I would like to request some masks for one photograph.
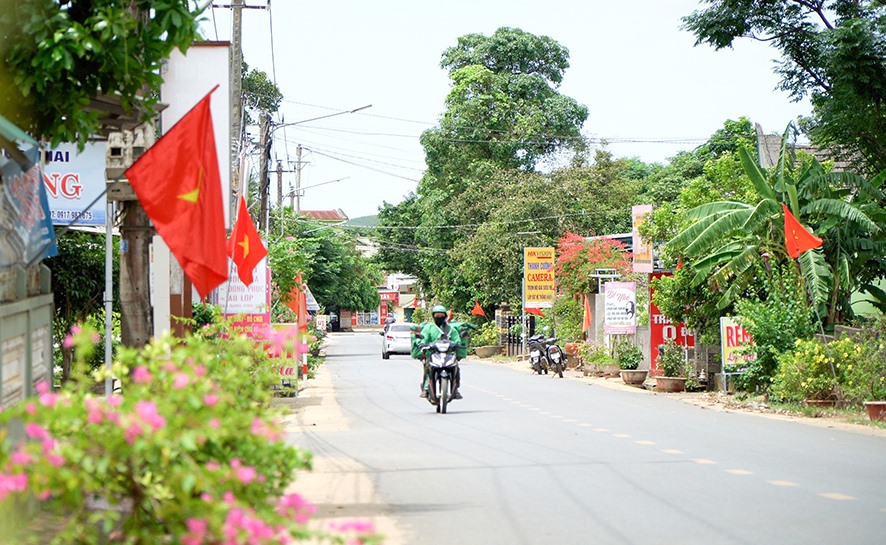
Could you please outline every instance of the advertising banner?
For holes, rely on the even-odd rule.
[[[267,257],[258,264],[253,273],[254,282],[248,287],[241,282],[236,267],[229,258],[229,266],[233,269],[228,281],[218,286],[218,301],[224,317],[234,319],[234,327],[240,328],[251,338],[263,338],[271,324],[270,313],[270,271],[267,265]]]
[[[739,351],[753,344],[752,336],[732,317],[720,317],[720,324],[721,348],[721,355],[724,371],[728,365],[741,365],[744,363],[750,363],[756,359],[756,354],[739,354]]]
[[[655,291],[650,287],[649,321],[650,327],[650,360],[652,369],[657,369],[658,347],[670,340],[683,347],[695,347],[695,340],[693,335],[683,323],[674,324],[671,319],[663,315],[659,309],[652,301],[652,295]],[[650,278],[658,278],[669,275],[671,273],[653,273]]]
[[[603,284],[605,295],[604,334],[636,334],[636,282],[608,282]]]
[[[102,195],[106,188],[105,171],[105,143],[90,143],[79,153],[75,144],[62,144],[58,147],[45,153],[45,164],[43,179],[48,198],[53,225],[66,225],[72,222],[82,210],[83,213],[77,221],[76,225],[106,225],[106,199]],[[96,203],[86,208],[97,199]]]
[[[41,182],[40,168],[37,164],[24,173],[14,161],[5,161],[0,176],[3,181],[0,193],[0,266],[9,266],[16,265],[27,266],[43,258],[57,255],[54,232],[51,221],[46,192]],[[29,161],[37,163],[37,149],[32,149],[27,153]]]
[[[554,269],[555,261],[555,249],[551,247],[525,247],[524,252],[524,308],[550,308],[553,304],[556,293],[556,289]]]
[[[639,227],[645,222],[646,218],[652,211],[652,205],[638,205],[632,207],[632,240],[633,272],[653,273],[653,251],[652,244],[639,235]]]

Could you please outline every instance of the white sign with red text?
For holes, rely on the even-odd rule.
[[[77,225],[106,225],[106,200],[102,194],[106,189],[105,170],[105,143],[90,143],[79,153],[75,144],[61,144],[55,149],[44,152],[45,163],[43,179],[47,194],[52,222],[55,225],[67,225],[83,211],[82,215],[77,221]]]
[[[605,298],[604,334],[636,334],[636,282],[608,282],[604,284]]]

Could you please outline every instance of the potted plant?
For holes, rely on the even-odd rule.
[[[626,384],[637,385],[642,385],[647,377],[648,371],[637,369],[643,358],[642,348],[627,339],[623,339],[614,345],[614,352],[617,363],[620,370],[620,376]]]
[[[611,372],[615,376],[618,372],[618,367],[616,359],[610,353],[606,346],[600,343],[592,342],[586,342],[581,345],[578,350],[582,363],[583,375],[595,374],[600,376]]]
[[[686,376],[686,364],[684,348],[672,340],[670,340],[665,344],[659,346],[659,352],[657,360],[660,374],[655,377],[656,381],[656,391],[667,392],[680,392],[685,390]]]
[[[502,352],[502,346],[498,344],[499,336],[499,331],[494,321],[488,321],[480,326],[476,332],[471,335],[470,341],[475,354],[480,358],[488,358]]]

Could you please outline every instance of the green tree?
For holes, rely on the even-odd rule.
[[[274,113],[278,111],[283,98],[278,86],[270,80],[265,72],[255,69],[249,70],[248,65],[244,61],[242,73],[242,89],[245,112],[244,124],[251,124],[255,122],[251,115],[257,112]]]
[[[190,9],[189,0],[168,0],[163,2],[104,0],[61,2],[53,0],[35,0],[26,2],[0,0],[0,114],[35,135],[47,138],[54,145],[64,142],[84,143],[99,130],[104,113],[90,107],[92,100],[103,94],[118,98],[127,113],[138,112],[145,121],[155,114],[161,75],[161,66],[175,48],[185,51],[198,37],[196,17],[200,14]]]
[[[780,87],[797,100],[810,96],[814,114],[804,123],[814,144],[839,147],[847,159],[861,158],[861,167],[872,176],[886,169],[886,63],[886,6],[879,0],[706,0],[707,7],[683,18],[683,28],[695,34],[697,45],[705,43],[718,50],[732,46],[736,39],[745,37],[769,43],[780,52],[781,62],[775,71],[782,77]]]
[[[70,231],[57,239],[58,255],[43,261],[52,270],[52,281],[54,309],[53,328],[53,338],[56,345],[62,347],[62,378],[66,381],[71,375],[73,356],[71,346],[65,346],[63,341],[75,324],[85,324],[92,315],[103,312],[103,297],[105,285],[105,237],[90,233],[77,231]],[[113,259],[113,282],[116,287],[119,282],[119,260]],[[115,290],[114,305],[119,312],[118,290]],[[95,355],[97,360],[103,359],[104,353]]]
[[[273,217],[270,232],[277,233],[282,232],[279,222],[283,221],[283,237],[269,242],[269,261],[272,273],[272,280],[279,299],[272,302],[275,306],[288,301],[288,295],[293,287],[295,274],[301,270],[303,281],[307,283],[321,307],[328,311],[337,309],[366,310],[377,308],[380,302],[376,287],[380,282],[380,278],[371,262],[357,251],[355,240],[339,228],[317,222],[297,221],[291,209],[286,209],[283,214]]]
[[[791,151],[790,126],[783,139],[782,152],[777,165],[767,174],[761,170],[751,153],[742,148],[739,152],[746,174],[750,177],[757,194],[756,202],[750,203],[724,200],[700,205],[686,212],[687,219],[693,222],[668,243],[670,251],[689,258],[696,274],[693,283],[710,282],[712,290],[722,294],[719,305],[723,308],[755,285],[754,266],[769,260],[779,263],[786,261],[783,203],[799,218],[807,222],[826,241],[823,250],[805,252],[798,259],[810,298],[831,323],[852,315],[848,296],[886,273],[878,259],[856,258],[862,251],[881,255],[885,249],[880,221],[884,213],[879,204],[883,197],[879,187],[883,180],[872,183],[851,173],[827,173],[815,158],[807,157],[798,164]]]

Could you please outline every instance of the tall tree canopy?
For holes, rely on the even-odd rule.
[[[457,44],[443,52],[441,67],[448,71],[452,85],[438,126],[424,132],[421,138],[428,168],[414,195],[398,205],[383,206],[377,238],[383,247],[379,259],[384,268],[417,275],[431,295],[459,309],[475,298],[482,298],[485,305],[508,299],[519,293],[519,270],[516,266],[523,245],[534,242],[518,232],[534,231],[538,242],[554,243],[563,228],[555,218],[535,222],[536,218],[564,216],[563,203],[575,201],[564,197],[576,191],[556,188],[557,182],[535,170],[547,158],[566,149],[582,153],[585,147],[580,132],[589,112],[586,107],[556,91],[568,66],[568,51],[550,37],[532,35],[519,29],[499,28],[491,37],[473,33],[459,38]],[[568,225],[575,230],[585,231],[584,225]]]
[[[770,43],[780,52],[782,59],[776,71],[781,77],[781,87],[798,100],[809,95],[813,106],[813,115],[803,124],[813,142],[824,147],[835,147],[844,151],[846,159],[860,158],[858,166],[872,176],[886,169],[886,34],[886,5],[879,0],[705,0],[708,7],[683,18],[684,27],[696,36],[696,45],[706,43],[717,49],[731,47],[737,38],[746,37]]]

